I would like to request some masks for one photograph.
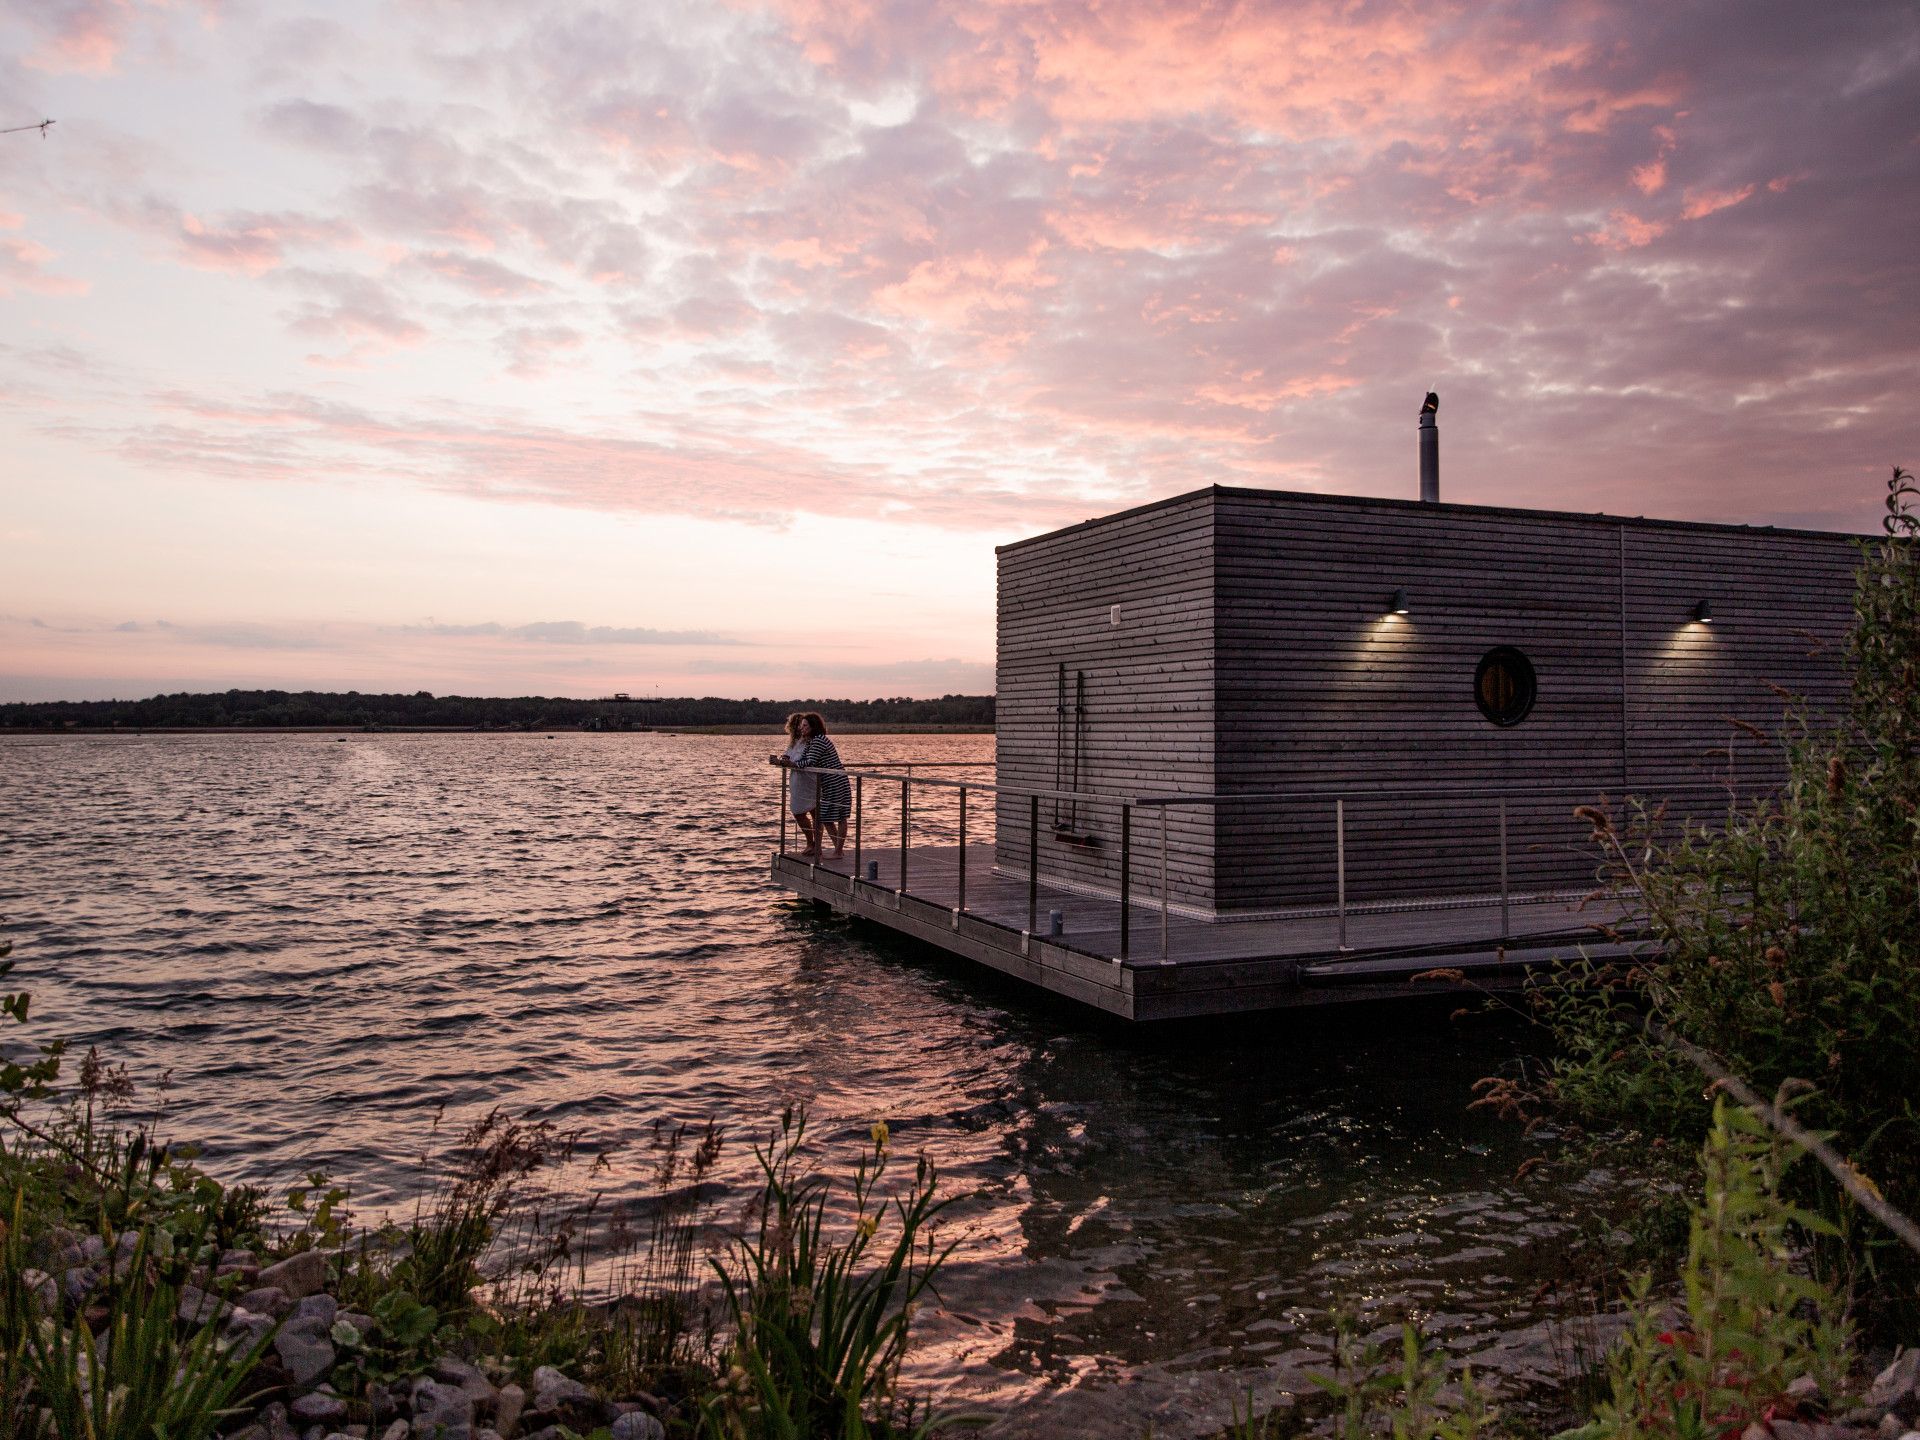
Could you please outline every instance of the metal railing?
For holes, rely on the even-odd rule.
[[[1510,801],[1563,801],[1569,806],[1591,802],[1596,791],[1563,786],[1423,786],[1416,790],[1363,789],[1262,791],[1204,794],[1117,795],[1016,786],[848,766],[842,769],[807,767],[801,773],[842,776],[851,782],[852,878],[866,881],[865,791],[868,781],[900,786],[896,898],[909,895],[915,788],[955,791],[958,804],[957,894],[952,910],[955,921],[968,912],[968,850],[969,796],[983,793],[1025,801],[1026,914],[1023,938],[1038,934],[1041,863],[1041,801],[1071,801],[1118,810],[1118,952],[1115,963],[1133,961],[1135,890],[1134,838],[1136,811],[1156,814],[1158,882],[1144,903],[1157,908],[1159,962],[1170,963],[1173,900],[1170,832],[1174,810],[1254,803],[1291,806],[1324,806],[1331,823],[1333,890],[1329,909],[1310,906],[1288,912],[1299,916],[1326,915],[1333,919],[1336,950],[1349,952],[1349,918],[1357,909],[1349,898],[1348,805],[1356,801],[1385,804],[1437,801],[1485,802],[1489,807],[1488,834],[1496,859],[1497,894],[1473,899],[1457,893],[1368,903],[1369,910],[1386,906],[1398,911],[1457,909],[1469,904],[1499,905],[1501,941],[1513,938],[1513,906],[1539,897],[1530,892],[1516,893],[1513,882]],[[1693,793],[1728,794],[1724,783],[1703,783],[1659,786],[1663,800]],[[794,767],[781,767],[779,773],[780,853],[787,853],[788,778]],[[1078,877],[1056,873],[1053,883],[1069,891],[1090,889],[1102,899],[1113,894]],[[980,768],[991,762],[938,762],[945,768]]]

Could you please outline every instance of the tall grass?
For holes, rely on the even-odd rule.
[[[851,1440],[932,1433],[936,1417],[916,1417],[897,1386],[915,1305],[932,1286],[952,1247],[940,1247],[930,1230],[950,1201],[937,1198],[936,1174],[924,1156],[891,1196],[883,1186],[893,1162],[885,1123],[876,1124],[844,1197],[832,1184],[801,1167],[805,1117],[789,1109],[769,1146],[755,1149],[762,1179],[754,1223],[726,1262],[715,1261],[733,1328],[726,1387],[703,1407],[703,1431],[716,1440],[790,1440],[834,1434]]]

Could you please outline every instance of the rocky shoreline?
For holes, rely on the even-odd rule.
[[[201,1265],[176,1289],[175,1323],[185,1332],[212,1331],[226,1349],[258,1354],[250,1383],[253,1398],[225,1431],[230,1440],[555,1440],[602,1431],[612,1440],[663,1440],[677,1407],[649,1393],[610,1401],[550,1364],[525,1369],[509,1355],[474,1360],[442,1353],[413,1374],[340,1389],[338,1373],[380,1336],[381,1320],[342,1305],[333,1292],[339,1253],[307,1248],[265,1265],[254,1250],[224,1250],[211,1268]],[[55,1234],[45,1248],[47,1269],[25,1269],[20,1274],[37,1315],[86,1324],[107,1286],[155,1264],[147,1250],[150,1237],[129,1229],[110,1242],[98,1235]]]

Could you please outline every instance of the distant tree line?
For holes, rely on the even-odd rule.
[[[245,727],[262,729],[319,726],[392,727],[441,726],[486,729],[636,729],[685,726],[752,725],[776,728],[791,710],[819,710],[831,725],[918,725],[993,726],[994,696],[947,695],[937,698],[742,700],[713,697],[642,700],[436,696],[428,692],[381,694],[231,690],[204,694],[176,693],[129,701],[23,702],[0,705],[0,728],[116,728]]]

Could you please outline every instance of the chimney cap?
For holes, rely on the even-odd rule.
[[[1436,415],[1439,403],[1437,392],[1429,391],[1426,395],[1420,412],[1423,419]]]

